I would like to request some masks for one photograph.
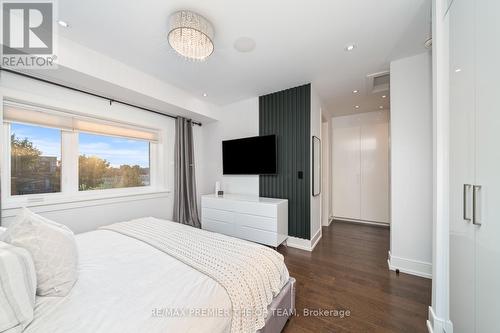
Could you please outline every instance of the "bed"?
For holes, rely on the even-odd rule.
[[[231,316],[229,315],[232,305],[231,300],[226,289],[212,278],[154,246],[138,239],[110,229],[99,229],[94,231],[76,235],[76,239],[79,253],[79,277],[71,291],[66,297],[37,297],[35,306],[34,319],[24,332],[29,333],[50,332],[105,333],[142,332],[207,332],[216,333],[231,332]],[[289,277],[287,268],[280,284],[280,290],[268,307],[269,311],[265,319],[265,326],[258,332],[267,333],[279,333],[294,310],[295,280]],[[179,228],[174,222],[155,220]],[[195,229],[203,236],[211,234],[207,231]],[[227,236],[217,235],[219,240]]]

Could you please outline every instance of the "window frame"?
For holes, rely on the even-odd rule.
[[[145,186],[117,188],[86,191],[79,191],[78,167],[79,147],[79,131],[74,131],[52,127],[61,131],[61,192],[18,195],[11,195],[11,123],[5,121],[1,112],[1,132],[2,139],[1,150],[1,189],[2,209],[11,209],[30,206],[38,206],[79,202],[88,202],[107,199],[136,196],[148,196],[152,194],[169,193],[165,183],[165,178],[159,175],[165,172],[165,163],[162,159],[163,155],[160,150],[163,146],[160,129],[154,129],[160,138],[157,142],[145,140],[149,142],[150,184]],[[93,118],[97,121],[101,120],[110,123],[115,123],[119,126],[125,123],[110,119]],[[48,127],[34,123],[14,122],[33,126]],[[1,103],[2,111],[6,99],[2,98]],[[53,108],[41,107],[41,109],[51,111]],[[131,139],[123,136],[114,136],[122,138]],[[26,103],[29,107],[33,107],[31,103]],[[138,125],[136,129],[142,129]],[[93,133],[81,131],[83,133]]]

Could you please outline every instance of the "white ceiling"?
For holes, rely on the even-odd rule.
[[[106,0],[62,0],[58,2],[60,19],[70,23],[69,29],[59,29],[61,35],[125,63],[198,96],[207,93],[206,101],[221,105],[310,82],[315,86],[328,112],[333,115],[370,111],[389,107],[389,98],[382,99],[380,94],[373,94],[367,90],[367,74],[388,70],[391,60],[425,51],[424,42],[430,34],[430,0],[258,0],[246,1],[224,0],[181,0],[162,1],[152,0],[130,1]],[[213,23],[215,30],[215,52],[207,61],[199,63],[186,61],[178,56],[170,48],[166,38],[169,14],[180,9],[190,9],[202,14]],[[234,41],[241,37],[252,37],[256,42],[255,51],[241,54],[233,48]],[[355,51],[344,52],[345,45],[356,43]],[[351,94],[354,89],[360,90],[360,94]],[[361,107],[357,110],[353,109],[354,104]]]

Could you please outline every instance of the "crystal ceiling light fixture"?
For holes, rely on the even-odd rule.
[[[214,49],[213,38],[214,40],[214,30],[212,24],[204,17],[194,12],[186,10],[181,10],[172,14],[169,21],[170,27],[168,34],[168,41],[171,47],[180,55],[190,60],[200,61],[204,61],[213,53]]]

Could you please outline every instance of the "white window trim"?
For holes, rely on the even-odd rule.
[[[112,195],[99,198],[93,197],[87,200],[83,200],[82,198],[77,198],[74,202],[68,199],[60,202],[45,202],[33,203],[27,206],[18,206],[2,207],[2,216],[4,218],[17,216],[20,208],[25,207],[33,208],[36,212],[41,213],[60,211],[79,208],[100,206],[112,204],[116,203],[129,202],[141,200],[149,200],[159,198],[168,198],[170,194],[169,190],[139,194],[129,194],[120,196]]]
[[[0,114],[2,122],[0,128],[2,140],[0,156],[2,157],[1,168],[1,190],[2,210],[9,210],[26,207],[42,206],[77,203],[76,206],[96,206],[96,201],[103,200],[109,203],[129,200],[135,197],[140,198],[162,196],[171,192],[165,185],[165,179],[160,175],[165,173],[166,164],[161,150],[163,143],[161,139],[157,142],[150,142],[150,185],[146,186],[82,191],[78,191],[78,165],[79,147],[78,142],[79,132],[61,130],[61,158],[62,162],[61,177],[61,192],[20,195],[11,196],[11,169],[10,146],[10,123],[3,123],[3,104],[5,96],[1,96]],[[106,120],[113,123],[112,119]]]

